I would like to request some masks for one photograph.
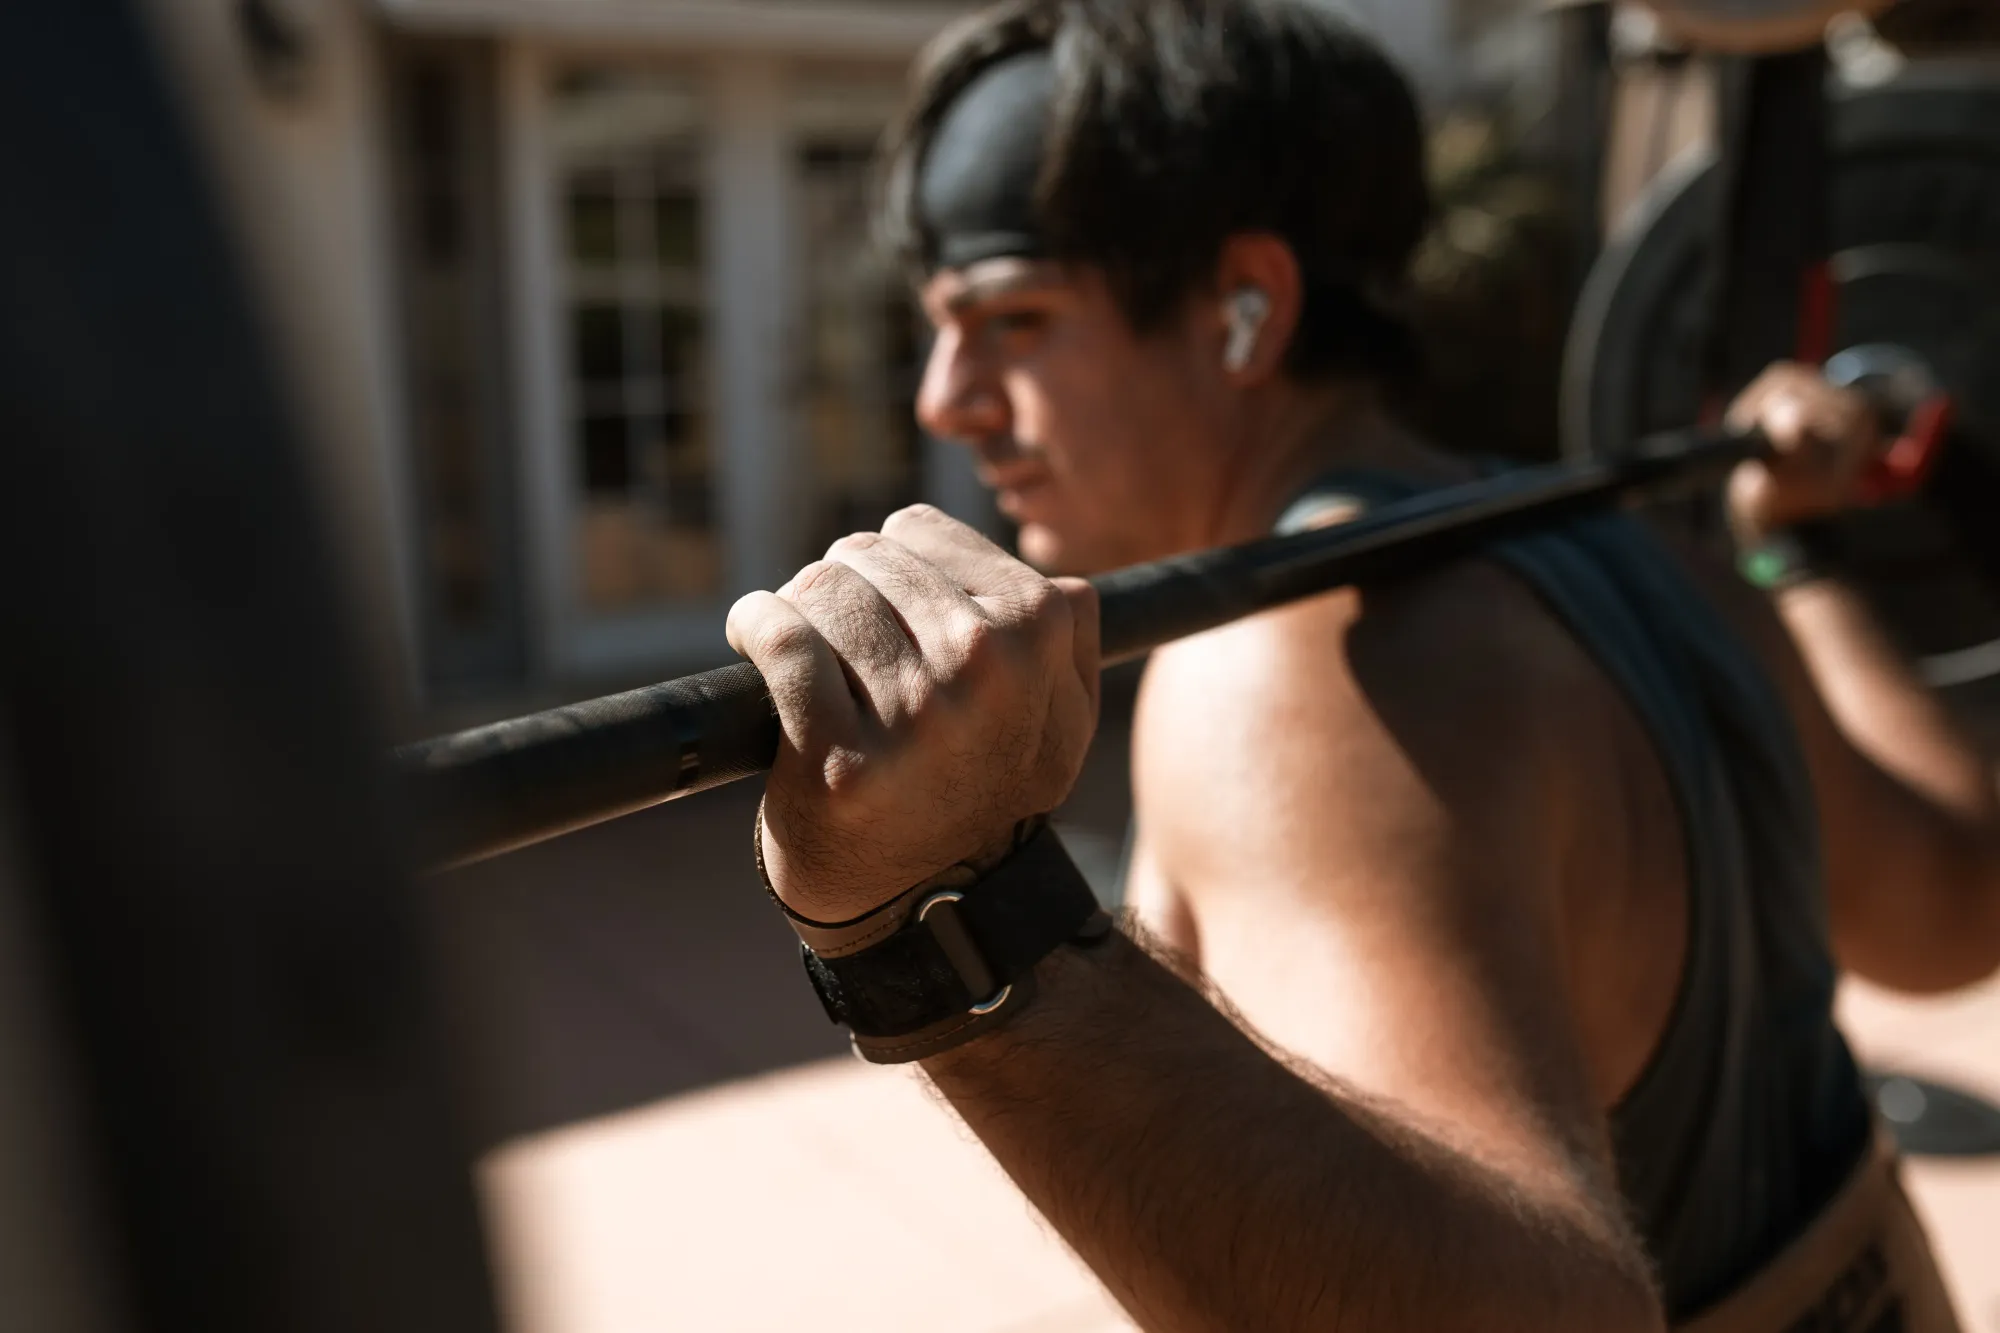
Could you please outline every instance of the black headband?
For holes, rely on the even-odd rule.
[[[958,269],[993,258],[1050,258],[1038,218],[1038,197],[1056,89],[1055,61],[1048,49],[1034,49],[1010,56],[982,69],[950,103],[931,138],[917,175],[915,206],[933,269]],[[1417,374],[1422,360],[1410,330],[1370,293],[1369,284],[1347,275],[1306,273],[1308,327],[1299,333],[1318,347],[1317,358],[1331,368],[1367,370],[1397,378]]]
[[[1050,51],[1037,49],[1007,58],[981,71],[954,101],[941,120],[925,154],[917,187],[918,214],[932,244],[931,262],[938,268],[958,268],[996,257],[1043,257],[1046,253],[1036,220],[1036,199],[1055,88],[1055,67]]]

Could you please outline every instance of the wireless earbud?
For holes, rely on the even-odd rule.
[[[1235,290],[1226,298],[1227,338],[1223,358],[1224,368],[1233,373],[1242,371],[1248,366],[1263,326],[1270,314],[1270,299],[1262,289],[1246,286]]]

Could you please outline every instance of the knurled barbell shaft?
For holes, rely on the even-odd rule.
[[[397,780],[416,817],[422,864],[435,869],[476,861],[765,771],[776,757],[781,733],[762,678],[748,662],[408,745],[393,754]],[[1764,447],[1756,437],[1687,434],[1664,435],[1626,459],[1514,470],[1385,505],[1350,523],[1151,562],[1098,577],[1106,664],[1136,657],[1173,640],[1333,588],[1404,576],[1510,535],[1555,523],[1610,502],[1707,483]]]

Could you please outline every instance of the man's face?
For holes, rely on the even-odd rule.
[[[936,274],[925,284],[920,300],[937,333],[918,403],[918,418],[931,435],[963,444],[976,454],[981,480],[996,490],[1000,510],[1020,526],[1022,557],[1051,572],[1089,573],[1201,545],[1220,485],[1220,377],[1216,358],[1191,314],[1141,338],[1133,332],[1101,276],[1093,270],[1003,258]]]

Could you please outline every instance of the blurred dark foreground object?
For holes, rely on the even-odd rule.
[[[22,0],[0,12],[0,441],[0,1111],[0,1325],[43,1333],[151,1330],[193,1333],[471,1333],[496,1327],[467,1161],[458,1144],[415,895],[403,878],[375,786],[375,746],[304,466],[198,166],[130,4]]]

